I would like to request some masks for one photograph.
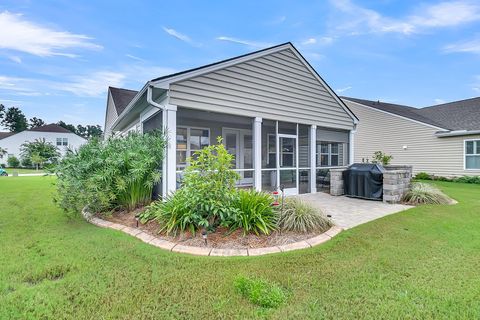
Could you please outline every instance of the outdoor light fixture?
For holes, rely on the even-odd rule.
[[[139,214],[137,214],[136,216],[135,214],[136,226],[138,229],[139,225]]]
[[[408,146],[406,145],[404,145],[403,148],[403,150],[407,150]]]
[[[203,228],[201,233],[202,235],[203,240],[204,238],[205,245],[207,245],[207,230],[204,228]]]

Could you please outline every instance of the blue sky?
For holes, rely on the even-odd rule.
[[[290,40],[339,95],[379,100],[421,107],[443,102],[480,96],[480,1],[397,1],[391,0],[369,1],[350,0],[314,1],[134,1],[43,1],[3,0],[0,4],[0,102],[7,106],[20,106],[29,117],[38,116],[49,122],[63,121],[76,124],[103,124],[108,85],[139,90],[148,79],[253,51]]]

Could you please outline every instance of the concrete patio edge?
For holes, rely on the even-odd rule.
[[[283,245],[267,247],[246,249],[230,248],[218,248],[204,247],[188,246],[172,242],[158,238],[137,228],[130,227],[120,224],[104,220],[94,216],[84,208],[81,213],[85,220],[94,225],[104,228],[108,228],[120,231],[135,237],[143,242],[159,248],[165,250],[173,252],[204,256],[221,256],[225,257],[242,256],[257,256],[303,249],[313,247],[324,243],[343,231],[343,227],[335,226],[332,227],[324,233],[308,239]]]

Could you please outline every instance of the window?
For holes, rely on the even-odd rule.
[[[56,138],[56,145],[59,146],[68,146],[68,138]]]
[[[321,142],[317,147],[317,167],[326,167],[343,165],[343,160],[341,160],[343,153],[343,149],[344,144],[336,142]]]
[[[210,144],[210,134],[209,129],[200,128],[182,127],[177,127],[176,139],[177,151],[177,170],[181,170],[186,167],[188,157],[194,156],[194,152],[202,149]]]
[[[465,169],[480,169],[480,140],[466,140],[465,143]]]

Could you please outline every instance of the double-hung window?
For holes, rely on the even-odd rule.
[[[56,138],[56,145],[59,146],[68,146],[68,138]]]
[[[177,170],[181,170],[185,168],[187,164],[187,158],[194,156],[195,151],[200,150],[210,144],[210,130],[205,128],[181,127],[177,127],[176,137],[177,151]]]
[[[466,140],[465,143],[465,169],[480,169],[480,140]]]
[[[321,142],[317,147],[317,152],[319,152],[319,156],[317,156],[317,167],[322,167],[339,166],[339,156],[341,151],[343,147],[343,143],[329,142]]]

